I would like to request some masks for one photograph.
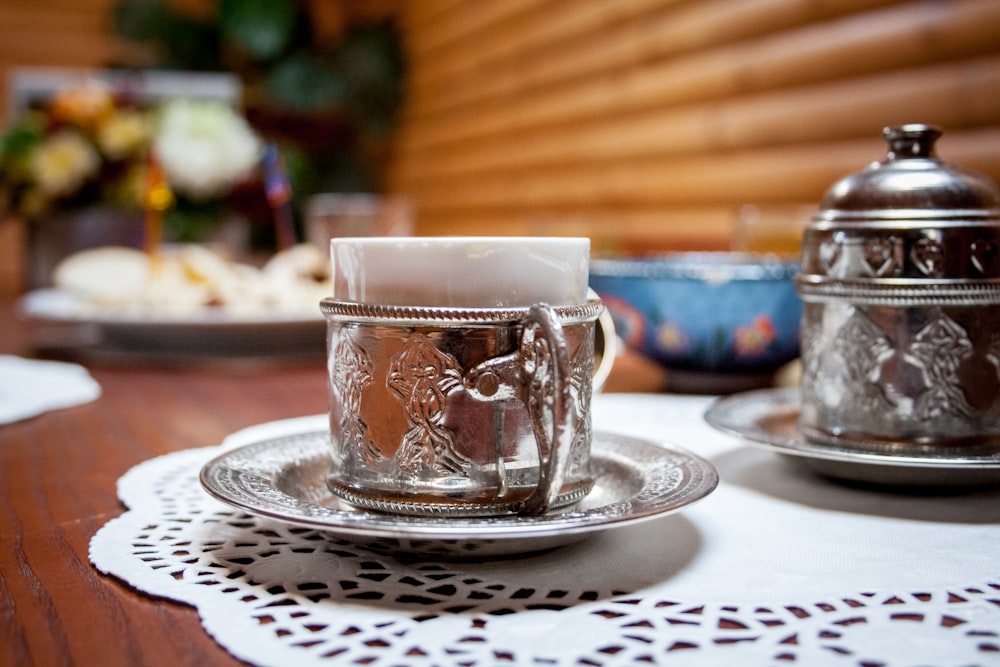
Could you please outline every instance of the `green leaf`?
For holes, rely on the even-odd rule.
[[[338,54],[338,61],[346,81],[346,96],[348,105],[357,122],[365,126],[373,133],[380,134],[390,130],[403,97],[402,87],[405,65],[399,37],[392,23],[383,22],[359,27],[346,35]]]
[[[197,71],[219,71],[224,69],[219,57],[219,43],[220,37],[217,29],[210,24],[193,19],[176,17],[173,23],[173,27],[166,39],[167,49],[169,56],[164,64],[168,68]]]
[[[368,169],[356,154],[341,153],[323,162],[318,170],[319,178],[317,185],[319,192],[365,192],[372,191],[374,186]]]
[[[43,136],[42,131],[38,128],[27,126],[16,126],[9,131],[0,138],[0,160],[23,159],[41,143]]]
[[[220,202],[195,202],[178,196],[175,206],[164,213],[164,228],[166,237],[175,242],[195,243],[204,241],[209,232],[216,228],[223,216],[223,208]]]
[[[162,0],[126,0],[114,7],[114,26],[119,35],[131,41],[155,44],[160,49],[162,61],[158,63],[159,67],[183,70],[214,71],[222,69],[219,57],[219,31],[211,19],[205,20],[175,12]]]
[[[264,61],[276,58],[288,49],[295,27],[298,14],[297,6],[290,0],[221,0],[219,14],[220,25],[224,39],[233,42],[252,57]]]
[[[344,89],[343,80],[331,63],[313,56],[301,54],[287,59],[272,69],[266,79],[267,92],[279,106],[298,111],[316,111],[328,108],[338,104],[342,101]]]
[[[117,34],[125,39],[138,42],[153,41],[162,41],[166,39],[173,20],[173,12],[166,3],[160,0],[124,0],[113,8],[113,23]]]

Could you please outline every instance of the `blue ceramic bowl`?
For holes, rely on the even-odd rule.
[[[602,298],[615,323],[618,334],[628,346],[669,369],[718,374],[769,374],[796,358],[799,352],[799,329],[803,308],[795,289],[794,278],[800,263],[772,255],[714,252],[669,254],[633,259],[596,259],[591,262],[590,285]]]

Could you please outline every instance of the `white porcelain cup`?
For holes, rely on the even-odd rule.
[[[354,302],[420,306],[488,308],[501,307],[526,307],[539,303],[554,305],[575,305],[587,301],[590,245],[588,238],[526,237],[384,237],[380,238],[336,238],[330,241],[334,298]]]
[[[368,509],[417,515],[464,516],[536,514],[581,500],[593,485],[589,465],[591,437],[590,403],[595,377],[595,324],[604,307],[588,290],[589,239],[577,238],[493,237],[409,237],[401,238],[339,238],[331,240],[334,292],[321,306],[328,322],[330,421],[332,462],[328,485],[341,498]]]

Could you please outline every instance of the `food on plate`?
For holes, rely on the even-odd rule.
[[[136,249],[110,246],[81,251],[67,258],[57,266],[53,276],[54,286],[59,290],[73,295],[80,301],[82,309],[92,312],[135,313],[183,316],[215,309],[238,315],[260,315],[270,313],[319,313],[318,302],[331,293],[329,262],[318,248],[305,243],[278,252],[261,267],[228,260],[206,246],[187,244],[164,248],[161,254],[155,257]]]

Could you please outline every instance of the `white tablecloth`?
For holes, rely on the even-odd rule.
[[[197,606],[207,632],[236,657],[258,665],[368,664],[373,665],[625,665],[648,664],[741,665],[1000,665],[1000,489],[938,495],[917,495],[850,487],[815,477],[787,460],[710,429],[701,418],[710,398],[621,394],[594,398],[594,428],[675,443],[711,460],[720,472],[721,484],[707,499],[677,514],[605,532],[577,544],[539,555],[477,563],[396,561],[307,530],[241,514],[207,497],[197,482],[198,469],[221,448],[192,449],[145,462],[121,478],[120,495],[130,511],[106,525],[92,540],[91,559],[97,568],[147,592]],[[231,447],[278,434],[323,427],[324,416],[261,425],[233,435],[222,447]]]

